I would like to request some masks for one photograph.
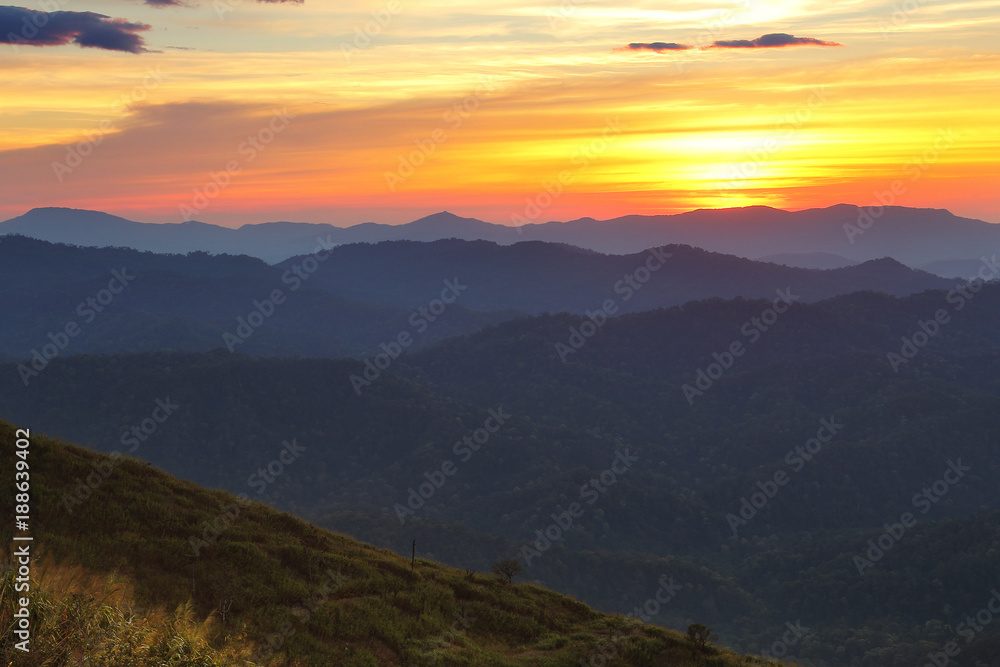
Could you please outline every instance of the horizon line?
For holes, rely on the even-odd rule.
[[[897,205],[876,206],[871,204],[864,206],[840,202],[835,204],[819,207],[814,206],[802,208],[781,208],[760,204],[741,206],[710,208],[704,207],[690,209],[676,213],[628,213],[610,218],[597,218],[586,216],[565,220],[531,220],[519,225],[491,221],[471,216],[462,215],[443,209],[401,223],[377,222],[367,220],[344,225],[327,222],[311,222],[291,220],[265,220],[258,222],[246,222],[236,226],[196,220],[169,222],[152,222],[139,220],[96,209],[77,208],[65,206],[39,206],[29,209],[20,215],[0,221],[0,225],[36,212],[50,210],[100,214],[120,219],[134,224],[183,226],[188,225],[203,225],[236,231],[243,228],[263,225],[282,224],[329,226],[340,229],[348,229],[362,225],[375,225],[391,227],[399,227],[408,225],[438,216],[446,215],[463,220],[469,220],[511,229],[540,226],[548,224],[568,224],[585,220],[600,222],[609,222],[631,217],[653,218],[658,217],[670,218],[699,212],[742,211],[754,209],[764,209],[785,213],[800,213],[808,211],[819,211],[842,207],[858,209],[908,209],[916,211],[942,211],[959,218],[993,224],[1000,223],[982,219],[957,215],[948,208],[938,207],[912,207]]]

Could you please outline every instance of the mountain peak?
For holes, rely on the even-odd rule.
[[[105,212],[87,209],[82,209],[67,207],[34,207],[20,217],[25,218],[56,215],[77,220],[81,220],[86,217],[99,216],[105,218],[121,218]]]
[[[419,220],[434,219],[461,219],[461,217],[451,212],[446,210],[441,211],[436,213],[430,214],[419,219]]]
[[[416,228],[439,228],[451,230],[456,229],[466,229],[470,227],[476,226],[480,227],[487,226],[491,227],[496,226],[474,218],[459,216],[448,211],[442,211],[416,220],[405,226]]]
[[[0,223],[0,227],[8,231],[26,231],[30,229],[43,228],[56,229],[54,228],[70,229],[80,232],[86,229],[102,226],[120,229],[127,226],[132,227],[145,224],[134,222],[118,216],[100,211],[62,207],[37,207],[31,209],[22,215]]]

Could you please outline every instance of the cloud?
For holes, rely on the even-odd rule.
[[[626,47],[616,50],[649,50],[661,53],[665,51],[675,51],[688,50],[694,47],[686,45],[674,43],[656,42],[650,43],[631,43]]]
[[[773,33],[764,35],[754,40],[722,40],[716,41],[710,46],[705,48],[770,48],[800,45],[841,46],[841,44],[805,37],[797,37],[783,33]],[[659,53],[671,51],[686,51],[696,47],[683,44],[662,42],[653,42],[649,43],[631,43],[624,47],[615,49],[615,51],[653,51]]]
[[[143,38],[136,33],[149,30],[151,26],[141,23],[134,23],[91,12],[60,11],[50,12],[38,11],[20,7],[0,6],[0,43],[33,46],[55,46],[75,43],[82,47],[95,48],[133,53],[147,52]]]
[[[765,35],[753,40],[725,40],[715,41],[710,48],[769,48],[799,45],[842,46],[841,44],[805,37],[797,37],[783,33],[774,33]]]
[[[185,0],[144,0],[145,4],[156,8],[171,7],[198,7],[198,2],[188,2]],[[222,7],[222,13],[232,10],[244,0],[223,0]],[[302,4],[305,0],[255,0],[259,3],[276,4],[284,4],[288,3],[297,4]]]

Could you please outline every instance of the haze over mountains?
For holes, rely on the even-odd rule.
[[[173,224],[138,223],[100,212],[57,208],[39,208],[0,224],[0,234],[20,234],[44,240],[90,246],[122,246],[158,252],[183,253],[200,250],[215,253],[246,254],[273,263],[311,252],[320,238],[334,245],[391,240],[431,241],[446,238],[492,241],[504,245],[533,240],[567,244],[604,253],[627,254],[666,244],[685,244],[711,251],[753,259],[784,254],[784,263],[811,268],[833,268],[829,257],[809,256],[818,253],[833,254],[848,261],[841,265],[889,256],[913,268],[923,268],[947,277],[964,276],[984,256],[1000,250],[1000,225],[955,216],[946,210],[897,207],[864,207],[842,204],[829,207],[791,212],[762,206],[730,209],[698,210],[676,215],[626,216],[604,221],[586,218],[565,222],[532,222],[516,228],[442,212],[402,225],[364,223],[344,228],[326,224],[270,222],[232,229],[193,221]]]
[[[809,302],[868,289],[902,297],[930,289],[950,289],[955,282],[910,269],[889,258],[829,271],[799,269],[702,251],[688,246],[667,246],[632,255],[605,255],[550,243],[522,242],[507,246],[481,241],[388,242],[339,246],[323,252],[323,262],[306,255],[271,266],[253,257],[209,254],[165,255],[120,248],[82,248],[17,237],[1,237],[0,244],[0,353],[26,358],[73,322],[82,328],[67,353],[159,350],[210,350],[221,346],[251,354],[337,357],[367,354],[406,331],[414,337],[414,350],[452,335],[469,333],[522,314],[605,312],[611,315],[679,305],[705,298],[775,299],[784,291],[791,301]],[[113,270],[125,275],[126,281],[106,304],[87,304],[114,280]],[[247,329],[247,319],[261,321]]]
[[[791,621],[809,628],[809,637],[793,653],[810,665],[888,665],[896,655],[913,664],[949,640],[965,616],[984,605],[996,584],[1000,458],[1000,354],[995,347],[1000,315],[1000,286],[990,284],[956,310],[941,291],[901,298],[862,292],[813,304],[795,304],[755,341],[740,330],[769,305],[765,302],[712,300],[613,318],[564,363],[554,346],[588,318],[565,314],[521,318],[406,355],[358,394],[348,378],[366,371],[358,359],[260,359],[227,351],[60,357],[25,388],[13,362],[0,366],[0,414],[105,452],[126,452],[205,486],[241,493],[406,555],[414,538],[420,554],[480,571],[498,557],[521,557],[527,576],[607,611],[626,613],[651,595],[660,576],[673,577],[684,589],[654,620],[680,629],[692,622],[710,623],[725,644],[756,654],[774,644]],[[616,459],[621,450],[638,463],[606,484],[594,502],[546,547],[537,535]],[[953,317],[896,370],[886,357],[941,307]],[[1000,634],[995,623],[962,647],[969,664],[995,665]],[[697,377],[738,339],[748,348],[706,387]],[[869,550],[907,510],[919,518],[882,555]],[[139,440],[134,428],[162,402],[173,407],[168,418]],[[495,414],[503,423],[476,450],[457,447]],[[269,479],[258,472],[294,439],[297,455]],[[788,479],[751,513],[741,506],[781,472]],[[458,471],[414,501],[414,490],[445,468],[448,460]],[[824,443],[804,454],[810,439],[828,425]],[[952,466],[960,468],[952,483],[934,486]],[[924,488],[937,488],[935,503],[920,497]],[[704,390],[688,401],[686,383]],[[525,546],[540,550],[540,557],[525,558]],[[856,556],[874,559],[859,572]]]
[[[675,242],[626,247],[674,228],[626,218],[617,242],[612,222],[551,223],[533,229],[558,231],[559,240],[472,240],[436,237],[504,231],[486,223],[440,215],[398,227],[363,225],[346,230],[282,222],[234,231],[203,224],[144,226],[98,213],[41,210],[2,225],[12,233],[0,237],[0,417],[105,452],[126,452],[189,482],[242,494],[409,557],[416,539],[418,555],[483,573],[501,557],[524,563],[525,577],[608,612],[628,613],[653,595],[663,576],[678,583],[677,596],[646,620],[677,629],[707,622],[728,647],[757,654],[781,649],[809,667],[911,665],[945,645],[996,586],[1000,459],[1000,270],[982,238],[978,260],[948,260],[977,282],[942,277],[901,264],[893,255],[969,251],[974,230],[985,238],[997,228],[933,211],[888,210],[878,223],[913,224],[922,243],[867,259],[779,245],[796,215],[839,224],[847,208],[793,214],[758,208],[686,214],[685,239],[725,245],[759,215],[764,262]],[[255,540],[289,542],[282,565],[309,579],[313,558],[287,536],[289,518],[254,511],[278,530],[212,542],[228,568]],[[378,608],[372,628],[399,613],[419,627],[424,602],[393,611],[402,591],[420,597],[413,573],[394,583],[374,574],[351,609]],[[162,567],[135,573],[147,587],[182,576],[204,577],[179,547],[190,528],[174,516],[170,536],[143,535],[143,559],[158,539],[171,547]],[[54,543],[68,544],[79,536],[65,503],[80,489],[75,473],[61,475],[43,497]],[[530,632],[502,640],[527,665],[535,651],[566,649],[578,665],[587,633],[543,639]],[[1000,622],[961,647],[967,665],[1000,667]],[[271,625],[254,600],[275,601],[273,582],[266,596],[244,581],[229,598],[262,629]],[[256,234],[252,247],[303,248],[281,261],[221,252]],[[358,232],[425,234],[427,239],[340,243],[334,236]],[[149,243],[156,234],[184,254],[129,249],[122,239]],[[407,656],[424,629],[386,640],[395,656]],[[81,246],[20,235],[24,231],[80,235]],[[779,644],[790,623],[809,629],[793,648]],[[143,488],[123,478],[105,486],[142,498]],[[106,569],[118,554],[109,538],[95,563]],[[453,595],[484,595],[471,589],[481,575],[470,573]],[[207,614],[221,589],[193,595]],[[170,504],[183,488],[157,476]],[[214,249],[181,247],[214,234]],[[624,665],[675,664],[636,657]],[[99,522],[98,503],[90,501],[87,521]],[[326,608],[344,627],[338,599]],[[66,448],[74,470],[89,465]],[[291,580],[274,564],[269,581]],[[908,510],[918,521],[896,530]],[[488,589],[509,600],[502,581]]]

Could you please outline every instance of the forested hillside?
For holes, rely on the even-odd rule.
[[[402,552],[415,537],[421,549],[458,566],[478,566],[498,556],[520,558],[529,577],[609,611],[626,612],[631,600],[645,600],[660,575],[672,576],[700,594],[676,597],[657,620],[676,628],[706,618],[727,644],[749,651],[767,651],[786,622],[799,620],[812,631],[788,653],[809,664],[877,664],[890,654],[918,659],[934,649],[994,585],[1000,462],[1000,354],[995,344],[1000,288],[991,286],[966,298],[934,291],[902,299],[864,292],[813,304],[795,303],[765,326],[773,301],[715,300],[609,319],[577,348],[571,338],[588,320],[572,314],[521,318],[403,356],[365,383],[365,360],[257,359],[227,352],[84,356],[56,360],[26,389],[12,363],[0,369],[0,411],[23,423],[44,423],[48,431],[106,451],[130,452],[185,478],[248,495]],[[964,655],[988,655],[995,626],[976,634]],[[927,558],[937,563],[931,585],[917,576]],[[926,340],[918,336],[943,309],[948,316]],[[609,586],[598,573],[610,570],[631,573]],[[884,558],[869,546],[893,538]],[[59,501],[74,506],[72,492]]]
[[[181,482],[132,457],[106,457],[0,423],[0,452],[4,470],[12,470],[16,461],[28,462],[32,499],[30,556],[17,561],[30,572],[22,575],[5,557],[0,574],[0,655],[7,664],[29,666],[80,664],[200,667],[273,666],[513,665],[558,666],[600,659],[616,665],[712,665],[719,667],[765,664],[636,620],[599,613],[566,596],[484,572],[461,571],[421,558],[413,563],[394,554],[327,531],[238,496]],[[29,651],[15,649],[14,597],[31,596]],[[80,479],[96,474],[101,480],[80,504],[68,512],[57,500]],[[0,507],[6,516],[14,515],[11,496],[5,496]],[[26,448],[14,448],[17,439],[30,441]],[[212,527],[212,535],[197,532],[201,526]]]

